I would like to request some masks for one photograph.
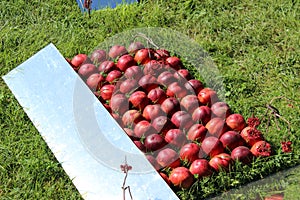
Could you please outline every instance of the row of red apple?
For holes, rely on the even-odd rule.
[[[110,48],[108,53],[100,49],[95,50],[89,58],[86,54],[78,54],[68,61],[74,69],[90,88],[137,146],[143,152],[154,167],[169,184],[183,188],[188,188],[195,182],[195,177],[199,178],[210,175],[221,170],[228,170],[233,162],[237,160],[245,164],[250,164],[256,156],[271,156],[271,145],[265,141],[262,134],[257,128],[259,121],[255,118],[250,118],[246,121],[241,114],[233,113],[228,104],[220,100],[215,90],[205,87],[203,83],[192,76],[179,57],[172,55],[165,49],[157,49],[147,48],[139,42],[133,42],[127,47],[120,45],[115,45]],[[166,175],[166,171],[171,172]]]

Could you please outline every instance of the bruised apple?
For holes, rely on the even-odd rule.
[[[255,157],[267,157],[271,156],[272,152],[272,150],[271,146],[268,142],[264,141],[259,141],[257,142],[252,146],[250,150]]]

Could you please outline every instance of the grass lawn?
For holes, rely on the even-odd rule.
[[[51,42],[55,44],[62,54],[66,57],[71,57],[79,53],[89,54],[95,47],[105,39],[118,33],[136,28],[147,27],[159,27],[170,28],[188,36],[193,39],[208,52],[218,67],[224,88],[224,99],[236,113],[240,113],[248,118],[253,114],[264,120],[259,128],[263,132],[266,139],[273,145],[274,155],[267,159],[258,159],[250,166],[235,166],[235,172],[215,175],[213,179],[204,179],[193,186],[190,190],[177,192],[182,199],[202,199],[228,190],[277,172],[300,164],[300,143],[298,139],[300,134],[300,42],[299,30],[300,24],[300,1],[272,0],[253,1],[197,0],[180,1],[176,0],[151,0],[136,4],[119,6],[115,9],[105,9],[93,12],[90,18],[85,14],[81,13],[75,1],[68,0],[64,1],[58,0],[45,1],[35,0],[30,1],[22,0],[0,1],[0,75],[2,76],[26,60],[39,50]],[[0,80],[0,199],[81,199],[80,195],[18,103],[2,79]],[[288,184],[283,181],[273,184],[275,190],[285,190],[287,194],[286,199],[295,199],[299,198],[297,186],[300,174],[299,169]],[[283,98],[274,100],[272,104],[290,124],[290,135],[288,124],[281,118],[277,119],[279,131],[273,116],[267,132],[267,120],[271,113],[265,115],[267,110],[266,105],[275,97],[280,96],[290,99],[290,102]],[[291,140],[293,144],[293,153],[281,153],[281,146],[280,141]],[[262,190],[258,187],[248,191],[254,195]]]

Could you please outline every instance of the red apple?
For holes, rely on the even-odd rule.
[[[267,157],[271,156],[272,152],[272,150],[271,146],[268,142],[261,140],[263,141],[259,141],[254,144],[253,145],[250,150],[255,157]]]
[[[204,177],[212,175],[213,171],[213,169],[209,164],[208,160],[204,159],[197,159],[193,161],[189,168],[190,172],[194,175],[198,175],[198,178]]]
[[[196,79],[189,79],[191,80],[187,80],[189,81],[185,83],[185,88],[189,90],[189,92],[190,90],[192,94],[196,94],[196,95],[203,89],[204,89],[203,83],[200,81]]]
[[[146,120],[150,121],[158,117],[159,116],[165,116],[165,114],[161,108],[162,107],[158,104],[153,104],[155,105],[150,104],[146,106],[143,111],[143,116]]]
[[[173,168],[178,167],[181,165],[180,160],[178,153],[174,150],[170,148],[167,147],[159,151],[156,157],[157,162],[159,163],[162,168],[167,167]]]
[[[86,64],[81,65],[78,71],[78,75],[79,74],[81,78],[85,80],[86,79],[91,75],[97,73],[98,73],[98,71],[95,65],[93,64],[88,63]]]
[[[199,145],[198,145],[194,143],[188,143],[181,147],[181,148],[179,153],[180,157],[181,160],[186,161],[189,163],[191,163],[195,160],[199,158],[198,156],[200,149]]]
[[[224,102],[217,102],[213,104],[212,103],[211,110],[212,112],[214,117],[218,117],[224,119],[228,117],[231,113],[231,110],[228,104]]]
[[[160,175],[169,186],[171,186],[171,181],[170,181],[168,176],[166,176],[168,175],[162,172],[159,172]]]
[[[181,61],[178,57],[174,56],[170,57],[169,56],[166,60],[166,61],[170,66],[172,68],[176,70],[178,70],[183,66]]]
[[[109,72],[106,77],[106,81],[110,83],[113,83],[119,80],[122,76],[122,72],[118,70],[113,70]]]
[[[223,145],[219,139],[213,136],[208,136],[210,137],[206,137],[202,142],[201,147],[204,153],[209,156],[212,157],[216,155],[224,152],[224,148]]]
[[[164,64],[159,61],[155,60],[150,60],[150,61],[143,65],[144,66],[143,71],[143,72],[145,75],[148,74],[152,75],[156,77],[162,73],[164,69]]]
[[[149,74],[143,76],[139,79],[138,83],[140,86],[148,92],[152,89],[156,88],[157,86],[158,88],[158,83],[155,77]]]
[[[140,67],[135,65],[133,66],[132,66],[126,69],[125,74],[124,72],[124,76],[128,79],[134,79],[139,80],[143,75],[143,73]]]
[[[170,84],[169,84],[166,91],[167,96],[171,97],[182,98],[187,95],[189,91],[184,87],[184,84],[178,82],[174,82]]]
[[[116,94],[112,95],[110,102],[110,104],[109,104],[113,112],[115,112],[119,114],[119,115],[123,115],[125,111],[127,111],[129,109],[129,105],[128,98],[123,94]]]
[[[231,128],[232,130],[241,131],[246,125],[246,123],[243,116],[240,114],[232,114],[227,117],[226,122],[227,126]]]
[[[177,167],[172,170],[171,173],[169,177],[169,179],[174,186],[177,186],[181,188],[188,189],[192,185],[194,181],[194,177],[191,173],[188,168],[184,167]]]
[[[232,151],[236,147],[244,145],[244,143],[245,143],[243,139],[239,133],[235,131],[227,131],[220,137],[220,141],[222,142],[224,148],[226,148]]]
[[[149,91],[147,97],[153,102],[151,103],[158,104],[162,104],[162,103],[167,97],[165,91],[163,90],[159,87],[158,87],[156,88],[155,88]]]
[[[168,98],[162,102],[161,107],[161,108],[168,116],[172,116],[175,112],[180,111],[180,104],[179,100],[174,97],[170,97]]]
[[[139,140],[134,140],[133,142],[137,147],[138,149],[144,153],[146,152],[146,148],[143,143]]]
[[[103,99],[104,100],[110,100],[112,96],[115,89],[115,86],[110,84],[106,84],[108,85],[105,85],[100,88],[100,95]]]
[[[207,129],[201,124],[195,124],[191,126],[187,133],[187,139],[192,141],[201,142],[203,141],[207,134]]]
[[[169,71],[163,71],[157,78],[157,82],[161,84],[162,85],[167,86],[171,84],[172,83],[177,81],[176,78],[175,78],[173,73]]]
[[[149,154],[147,154],[146,157],[147,159],[151,164],[154,168],[154,169],[158,171],[160,168],[161,168],[159,164],[155,158],[155,157]]]
[[[109,51],[109,55],[108,53],[109,57],[111,57],[113,59],[114,59],[128,53],[125,47],[120,45],[115,45],[111,47]]]
[[[191,95],[193,94],[189,95],[188,95],[182,98],[180,102],[181,106],[189,113],[191,114],[193,113],[195,109],[199,107],[199,103],[198,99],[196,95]]]
[[[89,88],[93,91],[95,91],[99,89],[102,85],[103,84],[105,79],[102,75],[98,73],[93,73],[95,74],[92,74],[87,78],[86,83]]]
[[[239,146],[235,148],[234,148],[231,153],[231,157],[234,161],[238,161],[237,160],[245,164],[250,164],[252,162],[253,156],[253,155],[248,147],[244,146]]]
[[[93,51],[90,57],[91,61],[95,64],[99,64],[106,60],[108,57],[105,50],[97,49]]]
[[[126,80],[122,80],[120,83],[119,88],[120,92],[121,92],[125,94],[129,93],[129,94],[133,92],[139,87],[137,81],[134,79],[124,79]]]
[[[136,124],[134,128],[134,135],[138,138],[147,137],[147,136],[152,134],[157,133],[157,132],[151,124],[151,123],[146,120],[142,120],[137,123]]]
[[[99,65],[98,70],[100,72],[104,73],[108,73],[112,71],[117,69],[117,68],[114,62],[112,61],[107,61],[109,60],[105,61],[104,61]]]
[[[70,62],[75,69],[77,69],[84,63],[85,63],[88,58],[89,57],[85,54],[78,54],[76,55],[72,58]]]
[[[137,64],[132,56],[128,54],[124,54],[126,55],[121,56],[118,60],[116,65],[119,70],[120,68],[120,71],[125,72],[128,68]]]
[[[170,57],[170,53],[166,50],[164,49],[157,49],[154,54],[155,58],[158,60],[165,60],[166,58]]]
[[[149,135],[145,138],[144,142],[145,148],[146,146],[147,151],[155,151],[160,149],[166,145],[166,143],[164,139],[161,135],[155,133],[150,135]]]
[[[178,81],[182,81],[186,82],[192,78],[191,74],[190,73],[187,69],[181,69],[177,70],[174,74],[174,76]]]
[[[132,105],[134,107],[140,110],[143,110],[145,106],[149,104],[150,101],[147,96],[145,92],[141,91],[140,92],[139,90],[134,92],[130,95],[129,100],[129,101]]]
[[[134,127],[139,121],[143,120],[143,118],[140,112],[136,110],[128,110],[123,114],[122,119],[122,120],[124,127]]]
[[[211,108],[207,106],[201,106],[197,108],[193,111],[192,116],[192,118],[194,121],[202,124],[205,125],[211,120],[211,114],[212,116],[211,109]]]
[[[175,126],[170,120],[167,116],[163,115],[157,117],[152,120],[152,125],[157,131],[158,132],[163,135],[165,135],[170,129],[174,129],[176,128]]]
[[[198,98],[201,103],[205,105],[211,106],[213,104],[218,101],[218,97],[216,91],[212,90],[214,89],[209,88],[205,88],[201,90],[198,94]]]
[[[137,50],[134,56],[134,59],[137,64],[143,64],[147,63],[154,58],[154,53],[153,49],[148,48],[145,48]]]
[[[210,134],[218,138],[224,133],[228,130],[228,127],[227,127],[225,122],[224,119],[217,117],[213,118],[205,125],[207,126],[205,126]]]
[[[170,129],[167,133],[166,131],[165,137],[165,141],[170,144],[178,148],[180,148],[185,144],[186,144],[187,141],[186,136],[182,130],[178,129]]]
[[[230,167],[231,163],[232,165],[232,160],[230,155],[226,153],[222,153],[217,155],[216,155],[212,158],[211,159],[209,162],[210,166],[216,170],[218,173],[221,169],[222,170],[228,171]]]
[[[188,130],[194,123],[194,121],[192,119],[191,115],[185,111],[178,111],[174,113],[171,118],[171,121],[177,128],[182,129]]]

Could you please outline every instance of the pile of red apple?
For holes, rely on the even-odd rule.
[[[246,120],[241,114],[233,113],[228,104],[219,99],[216,91],[207,87],[200,81],[194,78],[178,56],[172,55],[165,49],[159,49],[147,48],[139,42],[133,42],[127,47],[120,45],[114,45],[107,51],[97,49],[89,57],[85,54],[79,54],[68,60],[73,68],[94,93],[140,150],[144,152],[149,161],[169,185],[185,189],[190,187],[196,180],[220,171],[229,171],[234,162],[238,161],[244,164],[251,164],[254,158],[259,156],[266,157],[271,155],[271,145],[265,141],[261,132],[257,128],[259,121],[253,117]]]

